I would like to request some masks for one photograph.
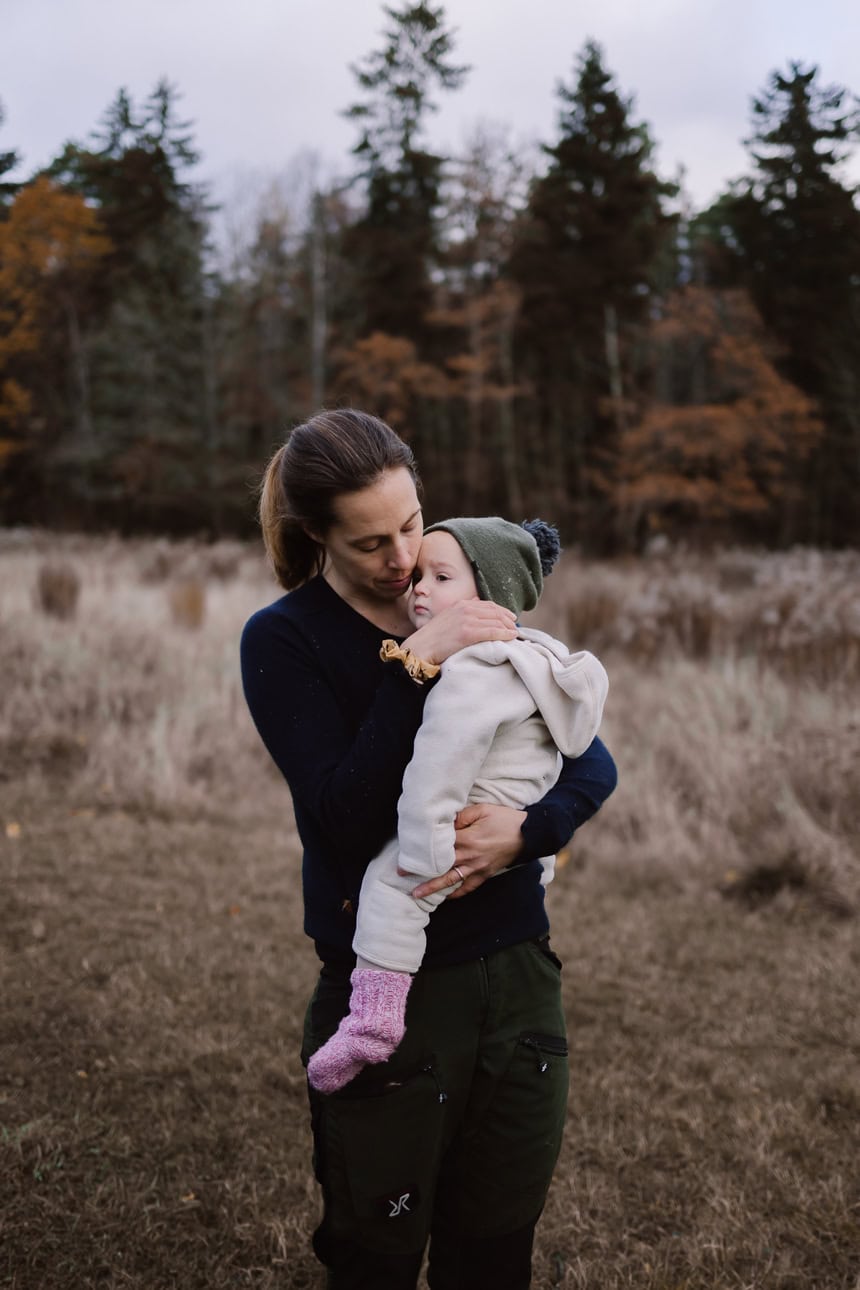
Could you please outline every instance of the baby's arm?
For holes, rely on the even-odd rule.
[[[528,714],[527,709],[521,712],[522,698],[519,687],[506,687],[506,666],[497,666],[467,649],[446,662],[442,678],[427,699],[422,722],[415,739],[413,754],[405,773],[398,808],[399,869],[402,874],[426,879],[445,873],[454,864],[455,818],[467,801],[502,722]]]

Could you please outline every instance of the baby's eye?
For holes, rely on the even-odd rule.
[[[436,582],[446,582],[449,580],[448,575],[440,574],[436,574]]]

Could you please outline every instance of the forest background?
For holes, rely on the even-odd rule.
[[[324,185],[297,184],[291,201],[276,187],[261,197],[248,229],[215,245],[208,192],[187,178],[197,156],[191,126],[181,119],[178,88],[161,81],[143,103],[120,91],[87,143],[68,143],[51,163],[22,183],[2,182],[15,168],[15,149],[0,154],[0,523],[220,534],[251,531],[254,483],[265,458],[289,427],[323,404],[354,404],[378,411],[413,443],[435,514],[460,512],[545,513],[586,550],[603,553],[640,549],[657,534],[699,542],[856,544],[860,451],[860,212],[843,167],[860,131],[857,98],[799,61],[772,72],[753,101],[748,171],[704,211],[653,169],[654,141],[593,41],[577,53],[571,77],[557,87],[557,130],[538,155],[515,152],[505,127],[478,127],[460,156],[442,156],[425,141],[428,116],[467,79],[442,7],[421,4],[387,8],[381,45],[356,64],[352,171]]]

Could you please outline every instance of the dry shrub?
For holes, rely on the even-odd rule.
[[[81,589],[81,580],[74,566],[67,562],[53,561],[41,564],[38,570],[36,585],[36,601],[42,612],[56,618],[66,621],[73,619],[76,613]]]
[[[147,585],[164,583],[173,573],[177,562],[176,549],[174,545],[166,540],[161,540],[148,545],[143,549],[139,569],[139,577],[141,582]]]
[[[198,578],[186,578],[172,582],[168,590],[168,601],[172,622],[186,629],[196,630],[201,627],[205,616],[206,598],[206,590],[204,585]]]
[[[83,737],[75,737],[58,729],[51,732],[35,731],[29,734],[0,737],[0,782],[22,779],[34,770],[38,771],[49,781],[63,781],[71,779],[87,763],[87,740]]]
[[[230,539],[223,539],[210,543],[188,540],[171,540],[166,538],[128,545],[137,548],[137,575],[141,583],[148,586],[163,584],[167,582],[197,579],[205,583],[211,581],[230,582],[239,575],[243,561],[253,550],[252,544]]]
[[[769,863],[752,863],[740,872],[730,871],[719,889],[724,897],[738,901],[754,910],[783,897],[783,904],[796,908],[799,902],[837,918],[850,918],[856,914],[857,908],[841,887],[835,875],[809,865],[796,848],[786,853],[782,860]]]
[[[860,552],[828,553],[799,549],[783,553],[728,551],[707,557],[677,550],[653,559],[612,563],[585,562],[567,554],[548,584],[536,620],[578,647],[609,654],[617,651],[648,664],[660,657],[684,657],[696,659],[751,658],[790,677],[814,677],[821,682],[860,679]]]
[[[231,581],[238,576],[242,561],[246,550],[240,542],[223,540],[205,548],[201,554],[202,564],[206,575],[210,578],[225,582]]]

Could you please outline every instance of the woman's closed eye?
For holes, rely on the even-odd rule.
[[[381,548],[383,542],[379,539],[373,539],[366,542],[360,542],[354,543],[355,549],[362,553],[372,554]],[[403,526],[401,533],[405,535],[413,533],[419,525],[417,519]]]

